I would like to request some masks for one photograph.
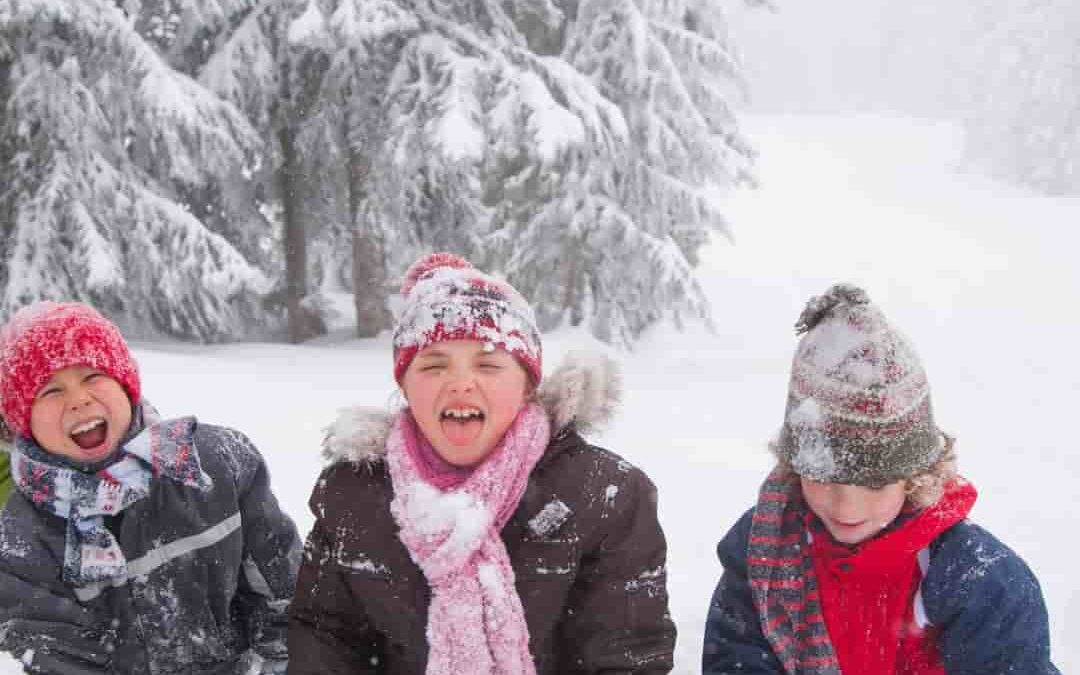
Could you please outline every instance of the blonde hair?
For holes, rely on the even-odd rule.
[[[925,508],[933,505],[940,499],[944,492],[945,485],[951,480],[957,476],[957,455],[955,447],[956,442],[955,438],[942,432],[944,447],[939,458],[930,468],[925,471],[905,480],[905,492],[909,501],[918,508]]]
[[[916,507],[922,509],[933,505],[942,497],[946,484],[958,475],[957,464],[956,439],[940,431],[944,446],[940,456],[934,464],[926,470],[911,477],[903,480],[907,500]],[[777,459],[779,465],[788,475],[797,476],[787,457],[779,452],[776,442],[771,442],[768,447]]]

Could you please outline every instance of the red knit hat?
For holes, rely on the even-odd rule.
[[[934,423],[927,374],[909,341],[893,327],[861,288],[848,284],[837,284],[809,301],[795,328],[802,336],[793,359],[784,423],[774,449],[799,475],[820,481],[878,487],[911,477],[930,468],[939,457],[943,448],[943,436]]]
[[[17,435],[30,436],[31,408],[36,394],[55,372],[71,366],[88,366],[99,370],[115,380],[124,388],[133,404],[140,401],[140,381],[137,366],[118,328],[90,306],[78,302],[59,303],[44,301],[20,309],[0,331],[0,408],[10,430]]]
[[[479,271],[464,259],[449,253],[434,253],[417,260],[409,269],[401,288],[405,303],[394,332],[394,376],[399,382],[417,353],[430,344],[457,339],[474,340],[501,347],[516,357],[537,385],[542,377],[542,348],[532,309],[522,296],[508,283]]]

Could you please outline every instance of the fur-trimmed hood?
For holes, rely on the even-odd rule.
[[[605,355],[594,353],[571,352],[565,356],[559,367],[543,380],[537,392],[537,398],[550,417],[554,435],[571,425],[579,432],[585,434],[598,430],[611,419],[622,396],[621,375],[617,362]],[[380,460],[385,453],[385,444],[396,412],[380,408],[356,406],[342,409],[337,419],[327,429],[322,451],[328,462],[368,462]]]

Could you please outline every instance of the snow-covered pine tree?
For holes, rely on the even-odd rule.
[[[377,149],[362,212],[365,223],[384,232],[390,273],[399,275],[420,250],[448,248],[505,274],[534,301],[542,327],[586,323],[601,339],[627,344],[660,318],[708,317],[708,304],[693,274],[699,250],[713,232],[727,231],[719,200],[722,190],[746,178],[752,153],[738,131],[730,105],[740,96],[740,67],[729,47],[722,14],[715,4],[701,0],[524,0],[514,3],[462,0],[377,0],[387,28],[368,32],[366,45],[378,44],[380,60],[391,68],[383,95],[371,102],[390,126]]]
[[[1066,0],[1048,0],[1044,2],[1010,0],[1003,4],[987,2],[981,16],[987,36],[978,49],[974,72],[979,73],[978,86],[973,88],[972,113],[966,124],[968,153],[971,158],[1003,178],[1055,195],[1080,194],[1080,39],[1080,4]]]
[[[265,211],[273,217],[284,256],[285,279],[275,296],[283,300],[289,311],[291,340],[298,341],[325,330],[323,321],[326,311],[322,291],[350,288],[350,249],[352,234],[348,213],[347,155],[343,138],[341,93],[329,76],[332,60],[339,57],[322,3],[315,0],[267,0],[234,22],[200,72],[199,79],[219,95],[240,107],[267,142],[264,165]]]
[[[224,237],[207,229],[199,214],[191,211],[177,187],[223,186],[240,173],[260,141],[242,116],[187,77],[172,70],[138,34],[115,3],[107,0],[29,0],[0,4],[0,92],[5,112],[0,127],[0,282],[0,315],[36,299],[81,299],[109,313],[129,332],[212,340],[241,335],[265,317],[257,300],[267,286],[267,278]]]
[[[389,1],[343,0],[334,7],[328,21],[334,52],[327,80],[328,97],[336,102],[338,135],[343,161],[348,226],[351,233],[352,284],[358,337],[370,337],[393,324],[386,297],[391,289],[387,272],[387,242],[394,239],[395,225],[370,216],[372,174],[385,168],[376,164],[377,153],[387,138],[391,124],[383,114],[393,64],[402,43],[417,31],[418,24],[412,15]]]
[[[116,0],[126,13],[136,32],[175,70],[196,79],[221,42],[232,28],[255,10],[261,0]],[[170,186],[207,228],[229,240],[247,260],[273,276],[280,267],[280,252],[275,243],[271,224],[262,211],[264,186],[257,171],[251,170],[262,164],[264,151],[261,146],[253,151],[254,158],[245,172],[236,172],[199,185],[170,180]]]
[[[599,338],[629,344],[644,328],[665,317],[679,322],[688,317],[709,317],[708,303],[693,274],[699,249],[714,232],[729,232],[718,200],[722,190],[747,179],[752,152],[738,130],[732,106],[742,94],[739,63],[730,48],[719,3],[690,0],[587,0],[579,3],[566,26],[562,57],[578,72],[584,74],[604,101],[615,105],[625,124],[612,143],[589,140],[583,156],[566,158],[564,179],[548,202],[519,228],[521,243],[510,260],[509,269],[533,293],[546,323],[555,323],[560,300],[572,323],[585,319]],[[534,256],[542,250],[547,259]]]

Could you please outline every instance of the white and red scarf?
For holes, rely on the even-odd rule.
[[[67,523],[63,580],[69,584],[80,586],[125,576],[127,561],[116,539],[106,526],[104,517],[116,515],[149,494],[151,478],[161,476],[204,491],[212,488],[212,480],[202,470],[193,440],[196,421],[191,417],[161,422],[157,421],[156,411],[147,405],[136,409],[136,421],[147,425],[139,433],[122,443],[113,462],[94,472],[83,471],[64,459],[41,448],[30,438],[18,436],[11,458],[11,472],[15,487],[37,507],[65,519]]]
[[[548,446],[551,426],[546,412],[537,404],[524,406],[496,448],[473,470],[456,469],[441,461],[420,432],[408,410],[397,415],[387,441],[387,463],[394,489],[391,512],[400,529],[399,536],[432,588],[426,633],[429,646],[427,675],[453,675],[466,671],[480,675],[535,675],[535,667],[529,651],[529,634],[508,553],[499,533],[518,506],[530,473]]]

